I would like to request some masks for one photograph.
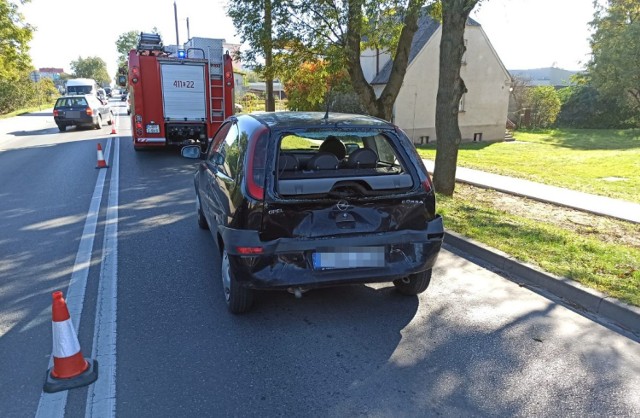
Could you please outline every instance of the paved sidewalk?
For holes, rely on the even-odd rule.
[[[457,167],[455,180],[481,187],[489,188],[508,193],[527,197],[544,202],[548,202],[597,214],[603,215],[636,223],[640,223],[640,204],[585,193],[559,187],[546,185],[526,180],[509,177],[461,167]],[[429,172],[433,173],[434,161],[430,160],[423,160]]]
[[[554,295],[591,314],[604,319],[630,332],[640,339],[640,308],[632,306],[566,278],[555,276],[536,267],[519,261],[503,252],[450,231],[446,231],[445,243],[494,266],[513,281],[535,288],[544,289]],[[456,180],[461,182],[540,200],[594,213],[613,217],[640,224],[640,204],[617,200],[509,177],[484,172],[466,168],[458,167],[456,171]],[[423,160],[429,172],[433,174],[434,162],[430,160]]]

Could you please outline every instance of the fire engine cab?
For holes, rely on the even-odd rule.
[[[141,33],[137,47],[129,52],[128,71],[128,83],[131,114],[133,144],[136,151],[148,148],[165,147],[175,145],[200,144],[204,150],[218,128],[225,119],[234,113],[234,84],[232,59],[228,52],[223,53],[223,39],[193,38],[184,44],[184,49],[164,47],[159,34]]]

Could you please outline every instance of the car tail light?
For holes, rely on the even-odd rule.
[[[53,116],[55,117],[59,116],[59,111],[54,109],[53,112]]]
[[[422,183],[423,188],[427,193],[431,192],[433,188],[430,179],[427,177]]]
[[[247,157],[247,182],[248,194],[253,198],[257,200],[264,200],[264,194],[265,171],[266,157],[266,153],[268,137],[268,128],[262,127],[256,131],[250,140],[249,147],[249,151]]]
[[[93,112],[91,108],[86,108],[86,114],[90,116],[94,115],[93,114]]]
[[[242,255],[249,255],[262,254],[263,252],[263,248],[261,247],[236,247],[237,252]]]

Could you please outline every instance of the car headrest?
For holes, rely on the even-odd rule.
[[[312,170],[328,170],[337,169],[339,164],[339,160],[334,154],[325,152],[318,152],[312,157],[308,160],[306,165],[307,169]]]
[[[319,149],[320,152],[325,152],[334,154],[339,160],[343,160],[346,155],[346,148],[344,144],[336,137],[330,134],[323,142],[320,146]]]
[[[376,152],[369,148],[360,148],[353,151],[350,155],[346,165],[349,168],[375,168],[377,164],[378,158]]]
[[[286,171],[293,171],[298,170],[299,166],[298,159],[294,155],[288,154],[280,154],[278,161],[278,168],[279,172]]]

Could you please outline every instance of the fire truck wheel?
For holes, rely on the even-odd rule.
[[[94,128],[96,129],[100,129],[102,126],[102,119],[100,115],[99,114],[96,123],[94,124]]]

